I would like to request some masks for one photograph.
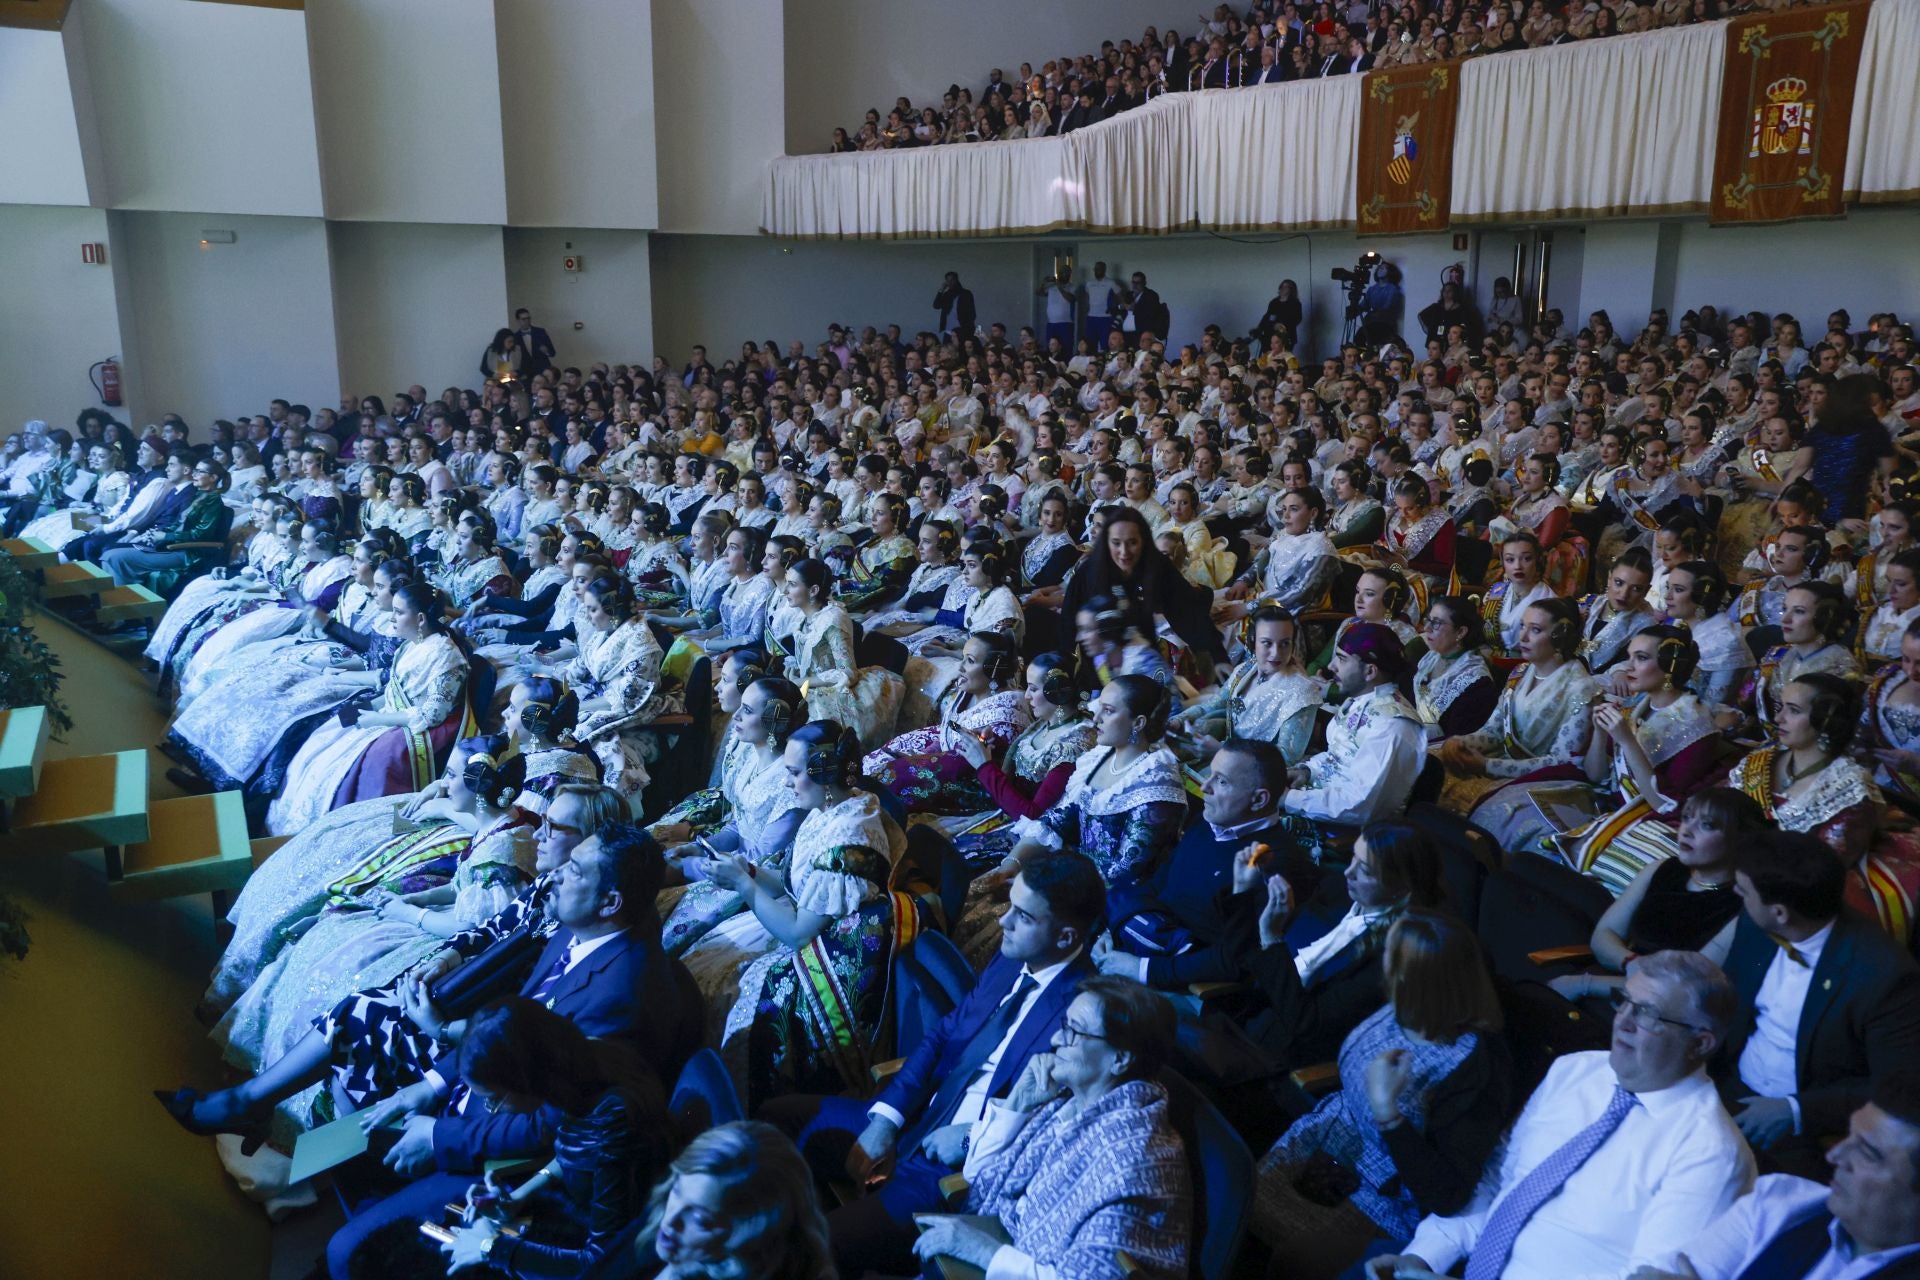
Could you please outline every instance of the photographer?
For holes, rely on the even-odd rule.
[[[1381,346],[1393,340],[1399,329],[1399,317],[1404,305],[1400,271],[1393,263],[1381,262],[1373,267],[1371,283],[1367,283],[1367,265],[1365,259],[1353,272],[1336,271],[1333,278],[1349,280],[1349,320],[1358,320],[1357,339],[1368,346]]]

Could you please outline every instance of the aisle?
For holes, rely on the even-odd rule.
[[[268,1273],[269,1229],[264,1214],[232,1188],[209,1143],[178,1130],[149,1095],[152,1088],[220,1080],[218,1059],[191,1012],[216,954],[208,899],[118,905],[108,899],[97,853],[68,858],[0,858],[0,881],[31,912],[32,953],[24,963],[0,959],[0,1107],[7,1137],[0,1144],[0,1180],[8,1204],[0,1216],[0,1274],[11,1280],[48,1280],[113,1275],[165,1278],[265,1277]],[[55,619],[41,618],[36,628],[63,662],[65,697],[77,723],[64,742],[52,743],[53,758],[153,746],[166,726],[160,706],[134,667]],[[153,797],[179,794],[164,779],[165,758],[149,750]]]

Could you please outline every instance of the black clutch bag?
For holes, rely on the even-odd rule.
[[[467,1018],[494,1000],[518,992],[530,967],[546,943],[530,926],[523,926],[493,944],[486,950],[463,965],[435,980],[428,988],[429,998],[444,1020],[450,1022]]]

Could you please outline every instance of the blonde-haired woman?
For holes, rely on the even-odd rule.
[[[633,1264],[641,1275],[661,1263],[660,1280],[819,1280],[832,1274],[826,1222],[815,1194],[812,1173],[792,1142],[770,1124],[742,1121],[710,1128],[687,1145],[653,1193]]]

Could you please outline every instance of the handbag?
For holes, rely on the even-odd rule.
[[[467,963],[435,980],[428,988],[429,998],[444,1020],[451,1022],[467,1018],[494,1000],[515,993],[525,980],[526,973],[546,943],[531,925],[525,925],[497,941]]]
[[[1314,1204],[1327,1207],[1335,1207],[1344,1203],[1359,1189],[1362,1181],[1358,1172],[1324,1150],[1316,1150],[1293,1172],[1292,1183],[1295,1191],[1303,1198]]]

